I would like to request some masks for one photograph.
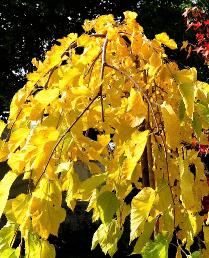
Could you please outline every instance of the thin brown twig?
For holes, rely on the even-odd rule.
[[[149,135],[147,141],[147,151],[148,165],[149,177],[150,185],[154,190],[155,188],[155,177],[153,169],[153,163],[152,150],[151,135]],[[150,108],[148,104],[148,114],[147,129],[150,129]]]
[[[106,63],[106,51],[108,40],[108,36],[107,34],[102,48],[102,61],[101,70],[100,77],[101,81],[100,88],[100,96],[101,106],[102,122],[104,122],[105,121],[104,114],[103,96],[103,85],[104,71]]]
[[[95,58],[94,58],[91,64],[87,70],[84,75],[84,79],[88,74],[90,71],[90,79],[91,77],[91,73],[93,69],[95,64],[102,52],[102,51],[101,49]]]
[[[66,136],[71,130],[79,120],[86,112],[94,102],[100,95],[100,91],[89,103],[86,108],[82,111],[74,121],[69,128],[66,129],[66,130],[60,137],[54,146],[49,156],[45,166],[43,170],[34,187],[34,189],[36,189],[41,179],[45,173],[51,159],[53,155],[60,143]]]

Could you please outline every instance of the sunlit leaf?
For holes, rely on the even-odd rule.
[[[168,35],[166,34],[168,33],[163,32],[163,33],[155,35],[155,38],[161,43],[165,45],[171,49],[177,49],[177,45],[173,39],[170,39]]]
[[[48,243],[48,241],[41,239],[36,235],[29,232],[28,235],[26,243],[26,258],[55,258],[55,249],[53,245]]]
[[[131,206],[131,227],[130,240],[133,240],[140,235],[144,227],[145,221],[146,221],[153,206],[156,196],[156,191],[151,188],[147,187],[145,188],[144,188],[133,198]]]
[[[99,227],[95,233],[94,233],[92,241],[92,245],[91,249],[93,250],[98,245],[96,244],[100,244],[102,250],[106,255],[107,253],[112,257],[117,250],[117,243],[120,238],[122,234],[122,232],[118,226],[116,221],[114,220],[113,220],[108,224],[107,225],[101,224]]]
[[[166,141],[169,147],[175,150],[175,149],[179,147],[180,143],[180,125],[178,117],[174,111],[171,105],[165,102],[161,105],[161,109],[163,117],[166,135]]]
[[[13,183],[17,177],[17,176],[18,175],[11,171],[9,171],[4,177],[0,182],[0,217],[1,217],[8,199],[10,189]]]
[[[157,236],[154,241],[149,241],[143,249],[142,252],[142,257],[145,258],[155,257],[158,258],[168,258],[168,250],[169,242],[167,240],[166,236],[161,235],[157,235]]]

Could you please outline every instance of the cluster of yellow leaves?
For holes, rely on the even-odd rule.
[[[175,62],[168,62],[163,45],[173,49],[177,48],[177,44],[164,33],[159,34],[152,40],[148,40],[144,34],[143,29],[136,21],[136,13],[126,11],[123,23],[117,23],[112,15],[101,16],[91,21],[86,20],[83,26],[85,33],[80,36],[72,33],[62,39],[47,53],[43,62],[33,59],[32,63],[36,66],[36,70],[27,76],[28,80],[25,86],[16,93],[11,104],[8,124],[0,123],[0,161],[8,164],[10,169],[0,182],[0,215],[5,214],[9,224],[0,230],[0,238],[6,232],[15,237],[16,231],[20,231],[25,243],[26,257],[55,257],[54,248],[46,241],[50,234],[57,235],[59,226],[65,219],[64,201],[73,210],[78,200],[89,201],[88,211],[93,210],[93,220],[101,219],[102,223],[94,235],[92,249],[99,243],[104,252],[113,255],[117,249],[117,242],[121,236],[125,219],[129,214],[131,221],[130,241],[138,238],[133,253],[147,252],[145,246],[153,232],[171,240],[173,232],[178,225],[181,230],[178,238],[186,242],[188,249],[202,226],[203,218],[197,213],[201,211],[201,199],[207,192],[204,170],[196,152],[183,153],[184,142],[190,143],[193,131],[200,138],[202,129],[209,125],[208,101],[209,85],[197,81],[197,73],[195,68],[180,70]],[[28,186],[26,192],[8,200],[9,192],[14,180],[21,176]],[[152,188],[140,183],[143,174],[145,153],[148,153],[148,172],[153,174]],[[5,245],[0,248],[0,256],[4,258],[5,246],[12,252],[19,252],[12,249],[11,239],[5,239]],[[135,186],[141,191],[128,204],[126,198]],[[97,141],[88,137],[91,127],[97,132]],[[190,164],[194,164],[196,171],[194,176],[189,169]],[[62,201],[62,191],[67,197]],[[83,49],[83,53],[78,53],[78,48]]]

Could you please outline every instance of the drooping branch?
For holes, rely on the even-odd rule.
[[[84,75],[84,79],[90,72],[90,76],[89,76],[91,79],[91,74],[95,65],[96,62],[99,58],[102,53],[102,50],[100,50],[97,56],[96,56],[87,70]]]
[[[154,190],[155,188],[155,177],[153,169],[153,163],[152,148],[151,135],[149,135],[148,138],[146,146],[147,150],[147,157],[148,165],[149,177],[149,181],[150,185]],[[150,123],[150,109],[148,104],[148,115],[147,128],[149,131]]]
[[[34,189],[36,189],[41,179],[45,173],[48,166],[52,157],[54,154],[57,148],[61,142],[71,130],[84,114],[88,111],[90,107],[94,102],[100,95],[100,91],[89,103],[87,106],[78,116],[73,122],[70,127],[69,126],[66,130],[60,137],[54,146],[48,158],[44,168],[34,187]]]
[[[101,83],[100,86],[100,95],[101,107],[102,121],[103,123],[105,119],[104,116],[104,112],[103,97],[103,87],[104,71],[106,63],[106,49],[108,41],[108,36],[107,34],[102,48],[102,62],[100,76]]]

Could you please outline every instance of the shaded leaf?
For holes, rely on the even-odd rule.
[[[100,217],[103,223],[106,224],[107,224],[112,220],[113,216],[119,207],[119,202],[116,196],[113,192],[105,191],[100,194],[97,200],[97,206],[99,211]]]

